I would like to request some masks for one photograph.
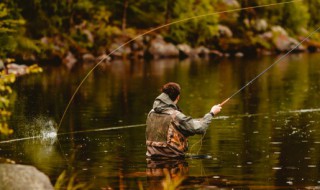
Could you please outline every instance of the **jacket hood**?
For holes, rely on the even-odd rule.
[[[155,100],[153,106],[153,110],[158,113],[160,113],[164,111],[169,109],[173,109],[178,110],[178,108],[177,107],[169,97],[167,94],[163,93],[161,93]]]

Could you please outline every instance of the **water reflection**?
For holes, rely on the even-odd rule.
[[[158,189],[163,189],[163,186],[167,187],[171,187],[173,189],[177,188],[188,175],[189,171],[188,164],[186,160],[184,159],[157,160],[151,159],[147,159],[147,168],[146,172],[148,185],[147,184],[148,188],[157,190]]]
[[[186,60],[180,61],[175,59],[155,61],[137,61],[119,60],[112,63],[104,63],[90,76],[78,93],[53,143],[45,143],[39,139],[23,140],[0,144],[0,155],[20,163],[34,165],[47,174],[53,182],[70,164],[73,168],[78,182],[94,185],[93,189],[142,189],[151,189],[152,182],[160,187],[165,177],[150,177],[152,173],[145,157],[145,129],[144,125],[147,113],[162,84],[169,81],[177,81],[183,88],[180,107],[189,115],[200,117],[213,105],[220,102],[240,88],[272,63],[277,57],[269,57],[213,60]],[[180,184],[186,189],[217,188],[258,188],[262,189],[279,188],[291,189],[300,188],[317,188],[320,184],[320,132],[318,128],[320,121],[320,83],[320,55],[316,54],[292,55],[273,68],[226,104],[221,113],[213,122],[203,140],[202,145],[195,145],[195,153],[199,150],[199,154],[210,155],[211,159],[186,159],[187,164],[171,164],[179,167],[171,171],[181,172],[184,180]],[[17,98],[13,107],[10,125],[15,129],[15,139],[27,137],[37,118],[43,118],[45,122],[39,124],[35,134],[39,134],[47,121],[58,122],[69,99],[82,78],[93,65],[89,64],[69,70],[65,68],[47,67],[44,75],[28,76],[18,81],[14,87]],[[192,137],[189,141],[191,145],[197,142],[202,137]],[[138,124],[142,126],[127,128],[122,126],[134,126]],[[163,164],[167,169],[170,164]]]

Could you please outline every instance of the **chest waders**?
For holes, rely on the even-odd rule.
[[[175,110],[169,110],[162,113],[157,113],[153,111],[150,112],[147,119],[146,136],[146,145],[148,146],[159,147],[169,147],[174,149],[182,153],[186,152],[188,149],[188,141],[186,137],[178,130],[177,126],[179,126],[179,122],[176,120],[176,116],[179,112]]]

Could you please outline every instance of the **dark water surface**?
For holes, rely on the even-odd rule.
[[[207,189],[216,187],[230,189],[320,189],[320,54],[298,54],[290,56],[275,66],[251,85],[228,102],[212,123],[202,142],[194,146],[190,153],[208,155],[206,159],[173,160],[153,163],[145,159],[145,119],[162,84],[171,81],[179,82],[182,87],[180,106],[185,114],[201,118],[213,105],[221,102],[240,88],[275,61],[277,57],[271,56],[248,58],[212,60],[162,60],[147,62],[118,61],[102,64],[88,79],[75,97],[59,130],[57,138],[41,138],[4,142],[6,140],[48,135],[56,128],[69,99],[77,86],[93,64],[88,64],[69,70],[64,67],[46,67],[44,73],[20,78],[13,87],[14,91],[10,127],[14,129],[14,135],[7,139],[2,138],[0,145],[0,156],[11,159],[21,164],[31,164],[48,175],[53,183],[64,170],[72,171],[72,176],[78,184],[90,184],[92,189],[162,189],[162,183],[169,184],[170,180],[161,178],[163,173],[170,173],[172,182],[183,178],[181,189]],[[190,145],[197,143],[202,136],[194,136],[189,139]],[[153,166],[169,166],[169,171],[159,168]]]

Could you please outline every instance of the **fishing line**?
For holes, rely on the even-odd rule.
[[[140,127],[147,125],[145,124],[137,124],[133,125],[127,125],[123,126],[111,127],[96,129],[92,129],[79,131],[69,132],[61,133],[57,133],[56,137],[61,135],[74,134],[84,133],[91,132],[95,132],[106,131],[115,130],[124,129]],[[12,139],[8,140],[0,141],[0,144],[2,144],[14,142],[27,140],[43,138],[42,134],[37,136],[25,137],[24,138]],[[59,142],[58,138],[57,139]]]
[[[80,88],[92,72],[104,61],[111,55],[112,55],[117,51],[123,47],[139,38],[143,37],[143,36],[148,34],[165,27],[173,25],[179,23],[188,21],[194,19],[211,16],[219,14],[228,13],[244,10],[254,9],[279,5],[287,4],[300,1],[304,1],[302,0],[294,0],[290,1],[277,3],[274,3],[263,5],[254,6],[229,10],[216,12],[190,17],[169,23],[165,24],[138,35],[130,40],[129,40],[121,45],[117,48],[112,51],[106,56],[97,63],[86,75],[82,80],[74,92],[69,101],[65,109],[58,125],[57,130],[58,131],[67,112],[75,96],[79,90]]]
[[[104,128],[92,129],[77,131],[61,133],[57,133],[57,136],[71,134],[75,134],[91,132],[97,132],[114,130],[123,129],[133,128],[146,126],[145,122],[141,124],[129,125],[121,126],[117,126]],[[218,116],[212,119],[215,120],[223,120],[231,118],[235,118],[254,117],[268,115],[271,113],[258,113],[254,114],[244,114],[228,116]],[[305,113],[320,112],[320,108],[313,108],[309,109],[292,110],[284,111],[279,111],[275,113],[277,114],[298,113]],[[28,137],[13,139],[0,141],[0,144],[3,144],[15,142],[28,140],[35,139],[43,138],[43,136],[42,135],[39,135],[35,136]]]

